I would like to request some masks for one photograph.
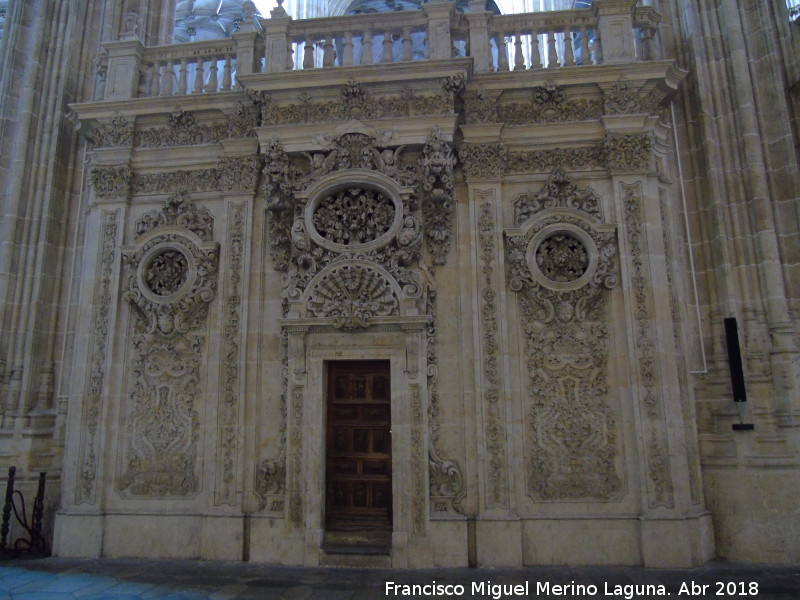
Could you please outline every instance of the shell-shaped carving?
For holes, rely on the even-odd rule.
[[[327,274],[319,281],[310,295],[307,306],[308,316],[333,318],[335,326],[344,329],[357,329],[367,327],[369,318],[377,316],[391,316],[399,314],[399,303],[388,281],[376,271],[365,266],[356,264],[346,264]]]

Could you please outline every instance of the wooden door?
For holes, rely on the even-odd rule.
[[[390,525],[392,512],[390,389],[389,361],[342,361],[328,363],[326,471],[326,525],[347,524],[383,526]]]

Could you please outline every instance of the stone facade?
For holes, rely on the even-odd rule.
[[[23,472],[49,470],[53,482],[48,507],[55,553],[66,556],[155,556],[325,565],[328,370],[331,361],[388,360],[391,395],[391,565],[396,567],[614,564],[680,568],[718,557],[754,562],[799,562],[800,524],[792,491],[798,487],[798,309],[797,29],[779,5],[739,11],[739,1],[705,9],[677,0],[637,8],[632,0],[598,0],[592,9],[496,16],[474,1],[463,15],[444,1],[389,15],[356,15],[323,21],[292,21],[278,7],[268,20],[244,15],[234,38],[168,46],[169,2],[61,2],[11,3],[3,31],[0,295],[0,457]],[[749,401],[742,415],[753,430],[732,430],[740,418],[732,400],[722,318],[738,318]],[[412,60],[411,48],[425,31],[425,60]],[[700,40],[721,35],[726,44],[707,48]]]

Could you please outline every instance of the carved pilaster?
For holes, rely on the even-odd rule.
[[[652,299],[649,289],[649,273],[646,262],[649,255],[644,227],[644,215],[642,191],[642,184],[638,182],[633,184],[620,183],[628,255],[630,262],[631,284],[634,305],[636,362],[639,366],[639,387],[643,404],[648,504],[651,509],[660,506],[673,507],[672,481],[664,418],[664,409],[659,382],[660,378],[656,353],[653,321],[654,315]]]

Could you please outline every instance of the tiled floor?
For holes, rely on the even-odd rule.
[[[662,584],[666,593],[675,598],[757,598],[761,600],[800,600],[800,566],[743,566],[717,561],[699,569],[681,570],[662,570],[631,568],[596,568],[541,567],[517,569],[441,569],[411,570],[302,568],[219,562],[138,560],[87,560],[51,558],[38,560],[21,560],[0,562],[0,599],[27,600],[226,600],[230,599],[343,600],[398,598],[514,598],[508,587],[489,586],[528,586],[528,598],[611,598],[628,600],[654,596],[640,592],[657,591]],[[459,588],[438,591],[451,593],[407,595],[402,592],[414,590],[397,587],[394,594],[386,594],[386,581],[402,585],[446,584],[463,586],[463,594]],[[473,594],[473,582],[485,582],[482,589]],[[636,589],[636,584],[653,586],[649,589]],[[689,593],[680,594],[682,583]],[[572,582],[583,589],[570,588]]]

